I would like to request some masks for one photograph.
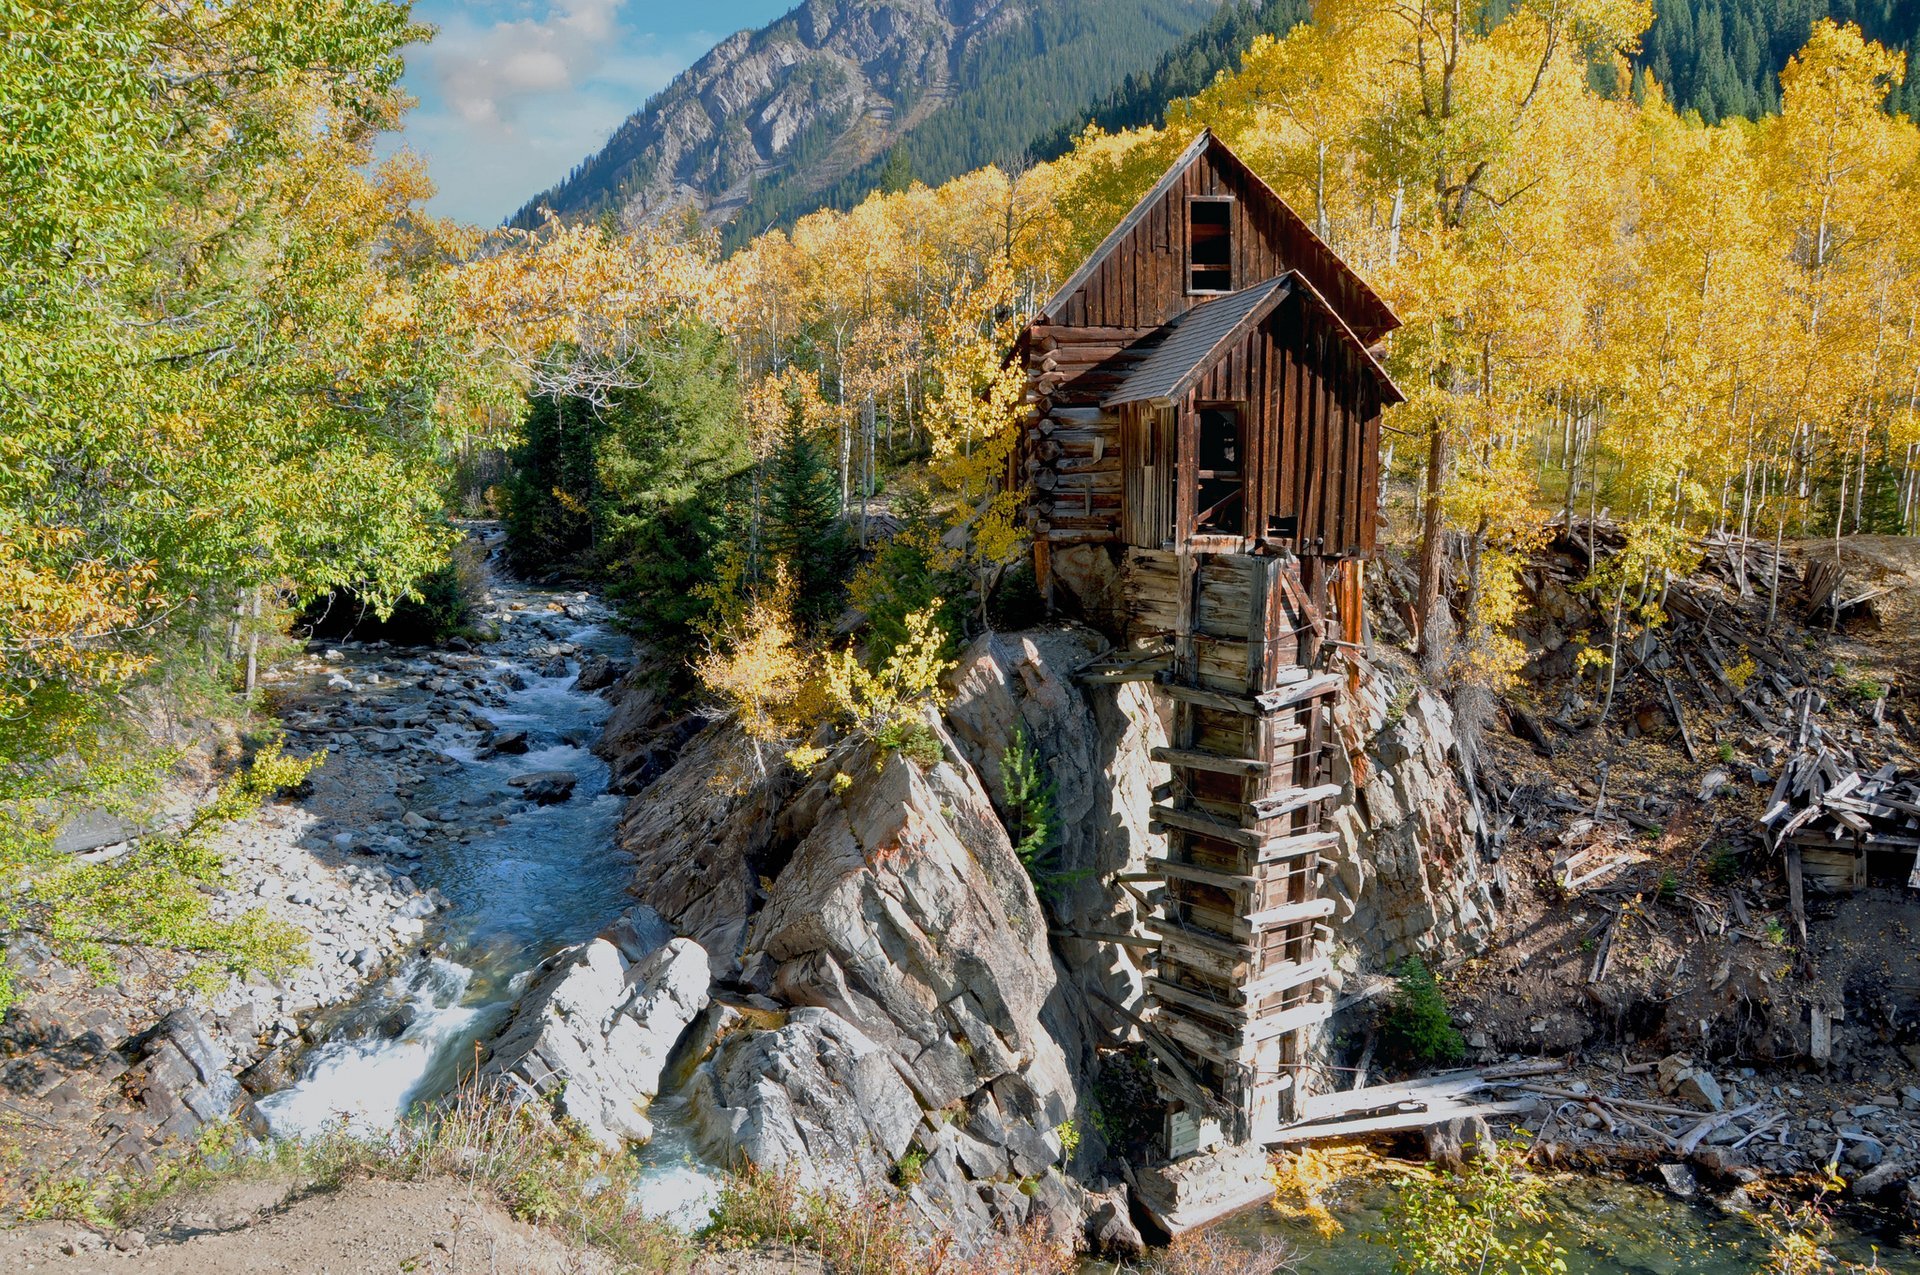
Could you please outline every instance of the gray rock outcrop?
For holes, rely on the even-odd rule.
[[[758,844],[740,825],[755,800],[733,796],[705,809],[709,816],[662,827],[648,859],[664,865],[702,858],[672,889],[688,905],[669,921],[697,920],[710,933],[740,933],[740,959],[723,963],[757,1000],[789,1011],[782,1026],[737,1028],[724,1036],[690,1082],[691,1110],[710,1152],[800,1174],[812,1186],[858,1192],[883,1182],[911,1148],[923,1158],[907,1196],[937,1225],[964,1238],[982,1236],[1011,1204],[998,1199],[1014,1180],[1044,1177],[1063,1155],[1058,1126],[1072,1118],[1087,1126],[1077,1060],[1088,1051],[1048,945],[1046,915],[962,746],[936,724],[946,759],[925,771],[899,755],[861,748],[841,757],[766,816],[766,839]],[[758,878],[731,897],[761,902],[730,931],[710,896],[695,903],[691,882],[733,880],[717,851],[730,847],[754,857],[736,868]],[[1080,1226],[1085,1193],[1066,1184],[1021,1200],[1021,1221],[1036,1209],[1067,1230]],[[658,787],[678,791],[680,773],[703,754],[700,740]]]
[[[647,916],[637,924],[631,920],[553,961],[544,976],[525,994],[502,1032],[490,1042],[482,1077],[513,1077],[555,1105],[608,1147],[652,1138],[652,1125],[646,1114],[676,1043],[710,1002],[707,954],[695,943],[682,937],[663,942],[657,921]]]
[[[882,1186],[907,1151],[922,1120],[922,1110],[889,1054],[849,1023],[829,1010],[805,1008],[793,1011],[785,1025],[773,1030],[734,1034],[724,1039],[690,1085],[689,1101],[697,1122],[760,1168],[791,1173],[807,1189],[848,1191]]]

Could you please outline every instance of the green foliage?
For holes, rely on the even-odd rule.
[[[1056,788],[1023,722],[1016,722],[1012,739],[1001,759],[1001,773],[1008,832],[1016,853],[1043,903],[1057,901],[1066,888],[1090,875],[1085,869],[1071,870],[1058,866],[1060,824],[1056,801]]]
[[[1391,1054],[1413,1065],[1442,1065],[1457,1062],[1465,1053],[1464,1041],[1454,1025],[1435,976],[1421,959],[1409,956],[1397,971],[1397,985],[1380,1023],[1382,1043]]]
[[[1813,21],[1822,17],[1859,24],[1868,38],[1907,52],[1910,68],[1920,52],[1920,10],[1899,0],[1676,0],[1656,6],[1656,17],[1633,61],[1636,72],[1645,72],[1666,88],[1677,108],[1697,110],[1710,123],[1732,116],[1755,117],[1780,110],[1779,72],[1807,41]],[[1906,85],[1895,88],[1888,109],[1911,115],[1920,110],[1920,82],[1910,74]]]
[[[912,717],[887,722],[878,728],[874,737],[876,744],[885,752],[898,752],[923,770],[931,769],[944,759],[944,750],[935,731],[924,719]]]
[[[867,643],[875,659],[883,660],[908,640],[908,617],[931,611],[944,637],[942,654],[951,659],[957,652],[967,580],[957,572],[940,568],[941,523],[924,483],[906,482],[894,498],[894,508],[901,528],[877,548],[872,558],[858,569],[851,584],[852,601],[866,612],[868,624]]]
[[[485,589],[484,553],[476,541],[464,537],[454,546],[446,564],[418,579],[410,595],[402,597],[383,618],[368,601],[350,589],[328,594],[309,605],[301,619],[313,636],[353,636],[362,640],[380,639],[405,644],[423,644],[470,632],[473,613]]]
[[[1081,1134],[1074,1120],[1068,1119],[1056,1126],[1055,1132],[1060,1139],[1062,1150],[1062,1160],[1065,1165],[1071,1163],[1081,1143]]]
[[[227,976],[281,973],[307,959],[301,933],[255,909],[229,921],[212,916],[209,895],[227,881],[223,857],[211,843],[219,828],[253,814],[271,795],[302,782],[321,760],[287,758],[277,741],[267,745],[179,830],[141,838],[131,852],[117,859],[86,864],[54,851],[51,825],[27,825],[0,834],[0,938],[10,942],[28,933],[47,941],[57,955],[105,979],[112,977],[114,951],[132,943],[165,949],[194,961],[191,979],[210,990]],[[0,1011],[12,997],[11,982],[0,982]]]
[[[764,542],[769,553],[786,564],[796,591],[795,610],[797,619],[816,624],[839,608],[848,561],[848,549],[836,477],[827,457],[805,427],[801,405],[795,402],[768,467]]]
[[[1680,886],[1679,879],[1673,871],[1667,869],[1662,874],[1656,886],[1655,897],[1658,902],[1670,905],[1678,899]]]
[[[142,747],[136,705],[165,704],[175,676],[210,681],[236,596],[277,592],[298,601],[349,588],[382,614],[447,559],[442,463],[466,425],[463,410],[497,393],[498,375],[472,356],[447,280],[454,247],[417,207],[430,190],[409,159],[375,163],[375,143],[402,111],[400,48],[427,35],[395,0],[162,4],[144,0],[0,0],[0,377],[0,878],[0,927],[39,926],[101,959],[113,943],[138,940],[201,950],[236,943],[241,966],[268,959],[273,935],[210,925],[195,898],[216,869],[192,842],[152,841],[119,863],[79,872],[50,848],[58,820],[152,785],[164,763]]]
[[[1546,1183],[1528,1172],[1517,1147],[1509,1143],[1492,1156],[1473,1160],[1456,1173],[1421,1173],[1400,1179],[1394,1203],[1386,1211],[1383,1231],[1368,1233],[1367,1240],[1393,1251],[1392,1270],[1399,1275],[1565,1275],[1566,1255],[1546,1225],[1551,1216],[1544,1199]]]
[[[711,611],[701,587],[715,582],[719,550],[744,535],[729,500],[750,462],[742,431],[735,364],[722,333],[713,326],[686,321],[634,354],[633,388],[614,392],[602,403],[583,397],[535,397],[519,442],[509,455],[510,474],[502,487],[510,562],[527,575],[578,574],[598,581],[649,641],[670,649],[688,645],[695,625]]]
[[[910,1148],[894,1166],[892,1177],[895,1184],[903,1190],[910,1190],[921,1181],[927,1154],[918,1148]]]

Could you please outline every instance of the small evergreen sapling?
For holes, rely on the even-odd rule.
[[[1433,973],[1420,958],[1408,957],[1397,971],[1398,982],[1381,1024],[1383,1042],[1393,1054],[1415,1065],[1452,1064],[1465,1054],[1465,1042],[1454,1025]]]

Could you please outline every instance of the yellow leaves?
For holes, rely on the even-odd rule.
[[[794,587],[783,565],[770,585],[729,610],[721,610],[708,634],[708,651],[695,662],[695,672],[704,686],[728,706],[749,742],[755,763],[764,771],[763,747],[787,751],[820,721],[824,705],[809,654],[803,649],[793,615]]]
[[[827,654],[823,677],[826,697],[835,710],[869,737],[943,702],[942,680],[955,666],[943,656],[946,637],[932,608],[906,617],[907,637],[877,669],[869,671],[851,649]]]
[[[118,567],[87,557],[82,535],[77,529],[15,527],[0,535],[0,718],[17,715],[25,698],[44,683],[57,681],[74,690],[116,690],[150,664],[150,657],[128,649],[119,642],[143,622],[146,596],[156,574],[150,562]]]
[[[691,317],[725,326],[731,317],[730,296],[721,287],[710,240],[682,241],[655,227],[616,235],[596,224],[566,224],[552,217],[540,231],[502,231],[498,243],[457,271],[454,293],[483,353],[502,358],[522,383],[540,393],[595,397],[630,383],[633,365],[643,345]]]

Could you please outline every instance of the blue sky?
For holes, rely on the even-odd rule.
[[[408,50],[407,88],[419,101],[399,142],[425,156],[440,193],[429,207],[438,214],[487,225],[498,223],[600,146],[618,124],[719,40],[739,29],[760,26],[794,7],[794,0],[416,0],[415,17],[441,29],[433,42]]]

